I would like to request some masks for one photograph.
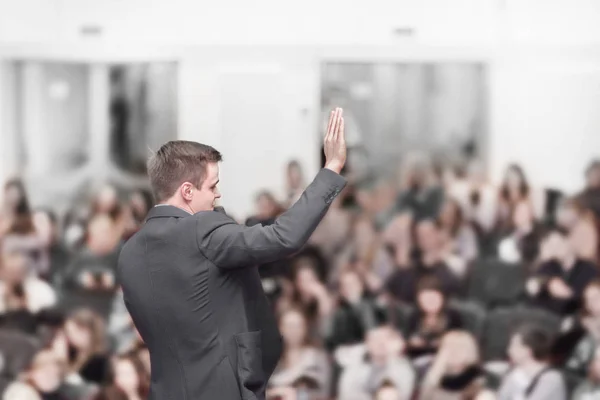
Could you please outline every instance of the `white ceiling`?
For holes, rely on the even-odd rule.
[[[295,2],[276,0],[220,0],[211,2],[190,0],[0,0],[0,44],[15,43],[59,44],[98,41],[109,43],[145,43],[175,45],[220,44],[389,44],[398,41],[410,41],[420,44],[465,45],[489,44],[499,41],[542,44],[587,44],[600,42],[600,1],[594,0],[325,0],[306,0]],[[412,37],[394,37],[393,31],[399,28],[412,28],[416,34]],[[86,27],[99,30],[100,36],[84,36],[81,30]]]

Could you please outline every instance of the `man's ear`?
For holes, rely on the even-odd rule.
[[[193,192],[193,185],[187,182],[186,182],[184,183],[183,183],[179,190],[180,190],[182,195],[184,199],[189,200],[191,200]]]

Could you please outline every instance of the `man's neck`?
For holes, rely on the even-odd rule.
[[[155,207],[162,206],[171,206],[176,207],[192,215],[194,214],[190,211],[189,207],[183,206],[179,204],[172,202],[166,201],[155,205]]]

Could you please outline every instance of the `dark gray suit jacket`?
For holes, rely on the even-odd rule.
[[[265,398],[265,387],[281,355],[281,338],[262,286],[256,266],[289,256],[301,249],[321,220],[333,200],[346,184],[345,179],[331,170],[322,169],[297,202],[272,225],[247,227],[239,224],[223,213],[216,211],[199,212],[193,215],[173,206],[158,206],[151,210],[142,229],[125,244],[119,258],[118,274],[126,306],[151,354],[151,400],[260,400]]]

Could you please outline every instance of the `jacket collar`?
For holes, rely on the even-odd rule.
[[[174,206],[168,205],[157,205],[152,208],[147,214],[146,221],[155,218],[166,218],[170,217],[179,218],[183,218],[192,215],[188,212],[180,208]]]

